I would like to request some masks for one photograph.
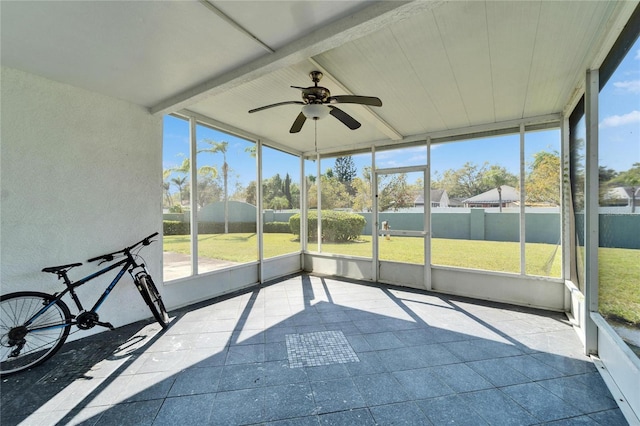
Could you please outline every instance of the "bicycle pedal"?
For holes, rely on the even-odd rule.
[[[97,322],[96,324],[103,327],[109,328],[111,330],[115,330],[115,328],[111,323],[107,322]]]

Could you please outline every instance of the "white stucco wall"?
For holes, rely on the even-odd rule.
[[[77,278],[94,270],[94,264],[86,264],[85,259],[119,249],[135,242],[153,232],[162,231],[161,207],[162,137],[162,119],[149,114],[146,109],[115,99],[5,67],[1,68],[0,214],[0,290],[2,294],[20,290],[58,291],[63,288],[54,275],[40,272],[43,267],[82,261],[85,265],[72,271],[71,276]],[[151,316],[148,309],[133,286],[127,274],[99,311],[101,320],[109,321],[118,326]],[[144,249],[142,253],[162,292],[161,274],[162,244],[158,242]],[[114,275],[108,274],[81,288],[79,294],[93,301]],[[74,337],[87,334],[77,333]]]

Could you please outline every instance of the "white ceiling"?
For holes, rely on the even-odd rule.
[[[354,94],[379,97],[384,102],[381,108],[344,104],[339,106],[363,124],[353,132],[332,117],[317,121],[318,149],[328,151],[410,140],[428,135],[526,119],[557,117],[580,89],[585,69],[598,66],[638,2],[502,1],[413,1],[209,1],[140,1],[118,2],[86,1],[1,1],[1,64],[148,107],[152,113],[159,114],[189,110],[297,152],[314,151],[314,123],[308,121],[298,135],[287,132],[301,108],[293,104],[249,114],[248,110],[280,101],[300,100],[300,91],[289,86],[310,86],[309,71],[320,70],[326,74],[320,84],[330,89],[333,95]]]

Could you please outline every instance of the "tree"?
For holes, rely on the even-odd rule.
[[[293,206],[293,198],[291,192],[291,178],[288,173],[287,173],[285,177],[283,190],[285,198],[286,198],[288,202],[288,206],[285,208],[292,208]]]
[[[488,167],[488,163],[484,163],[481,167],[471,162],[467,162],[458,170],[450,169],[446,170],[441,177],[436,171],[436,178],[432,184],[433,188],[446,190],[448,194],[451,198],[469,198],[491,189],[482,178]]]
[[[228,192],[228,180],[229,166],[227,162],[226,155],[228,146],[228,142],[225,141],[217,142],[213,140],[204,138],[202,142],[210,146],[199,150],[198,153],[207,152],[213,154],[221,153],[223,156],[223,163],[222,167],[224,195],[223,195],[225,218],[225,234],[227,234],[229,228],[228,224],[229,222],[228,201],[229,197]]]
[[[323,175],[320,180],[321,184],[321,206],[322,210],[328,210],[340,208],[351,208],[351,197],[347,192],[345,186],[334,177],[330,177]],[[317,188],[316,184],[312,184],[309,186],[308,201],[310,207],[315,206],[317,209]]]
[[[169,169],[165,169],[164,171],[163,169],[163,186],[164,202],[164,206],[169,207],[173,206],[173,200],[170,192],[171,182],[168,180],[173,170]]]
[[[274,210],[282,210],[288,208],[289,201],[285,198],[287,197],[279,196],[281,197],[276,197],[272,199],[269,205],[270,208]]]
[[[256,206],[257,204],[257,188],[256,183],[255,181],[251,181],[245,190],[245,194],[244,198],[247,203]]]
[[[414,198],[413,191],[407,181],[407,177],[405,173],[391,175],[392,176],[387,184],[379,180],[378,184],[380,188],[378,195],[378,207],[379,211],[383,211],[391,209],[395,211],[400,208],[412,207]]]
[[[187,181],[187,177],[185,176],[180,176],[171,179],[171,183],[172,183],[178,187],[180,198],[180,205],[183,205],[183,188]]]
[[[615,178],[618,174],[618,172],[613,169],[609,168],[605,166],[599,166],[599,181],[601,184],[606,183],[610,181]]]
[[[180,199],[180,205],[182,205],[184,200],[183,193],[189,194],[188,189],[186,185],[189,180],[188,176],[190,171],[190,162],[188,158],[185,158],[180,166],[179,166],[163,170],[163,186],[171,203],[170,206],[173,203],[170,196],[170,187],[172,183],[178,187]],[[169,178],[174,172],[179,173],[184,176],[173,177],[169,181]],[[188,197],[186,201],[190,201]]]
[[[218,179],[217,181],[218,175],[216,167],[204,166],[198,169],[197,190],[198,191],[197,198],[197,203],[201,208],[211,203],[220,199],[222,191]]]
[[[540,151],[533,155],[533,161],[529,166],[529,172],[526,177],[525,182],[525,190],[527,202],[532,203],[547,203],[559,206],[561,199],[560,176],[560,158],[557,152],[552,152]]]
[[[498,193],[499,201],[499,211],[502,212],[502,186],[509,184],[512,184],[509,186],[517,186],[517,177],[507,171],[505,167],[500,166],[496,165],[493,165],[483,174],[482,179],[489,187],[497,189]]]
[[[355,177],[352,182],[352,186],[355,192],[355,195],[353,199],[353,209],[357,211],[363,211],[372,212],[372,180],[371,167],[364,167],[362,174],[362,178]]]
[[[348,192],[353,196],[355,192],[352,186],[352,181],[357,175],[357,170],[354,162],[351,156],[347,156],[345,157],[340,157],[336,158],[334,166],[334,172],[339,181],[343,183],[346,187]]]
[[[334,178],[334,172],[332,168],[328,168],[325,173],[325,176],[328,178]]]

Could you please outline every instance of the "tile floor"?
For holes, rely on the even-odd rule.
[[[581,344],[564,315],[435,294],[301,274],[265,286],[172,312],[171,327],[162,333],[156,323],[141,322],[66,344],[60,353],[39,368],[1,380],[1,425],[235,425],[254,424],[277,425],[530,425],[627,425],[625,420],[591,360],[582,355]]]

